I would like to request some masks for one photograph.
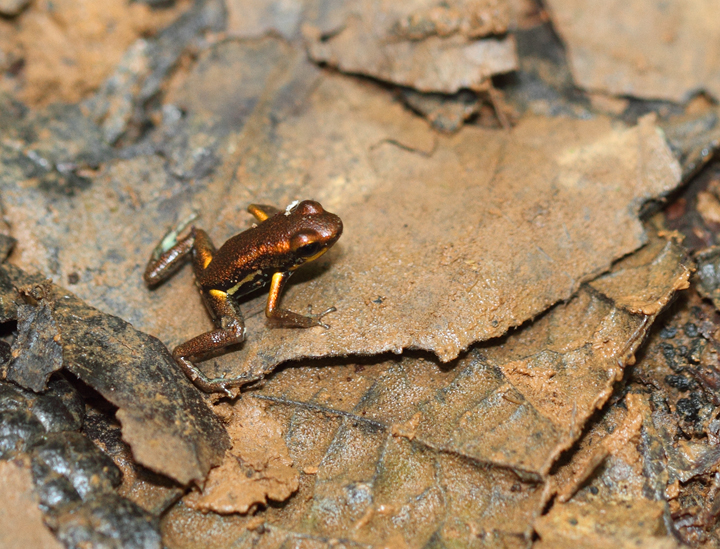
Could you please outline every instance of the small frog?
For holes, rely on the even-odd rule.
[[[272,325],[279,327],[308,328],[315,326],[329,327],[320,320],[336,308],[332,307],[319,314],[306,316],[281,308],[279,304],[282,291],[289,278],[298,267],[323,255],[341,236],[343,228],[342,220],[336,215],[325,211],[318,202],[306,200],[290,204],[284,211],[267,205],[250,205],[248,210],[260,222],[249,229],[231,238],[216,251],[207,233],[192,225],[188,235],[178,240],[178,235],[193,221],[194,216],[183,222],[167,234],[154,250],[144,274],[144,280],[148,287],[153,287],[167,279],[179,268],[187,257],[191,255],[196,282],[204,302],[209,311],[216,328],[200,335],[176,347],[172,354],[182,370],[197,387],[206,392],[223,392],[232,397],[230,388],[242,385],[248,379],[244,377],[208,379],[190,360],[244,341],[246,331],[243,316],[237,303],[237,299],[268,283],[270,287],[265,313]]]

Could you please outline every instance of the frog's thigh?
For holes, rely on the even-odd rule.
[[[193,264],[196,276],[204,270],[209,265],[212,260],[216,250],[209,236],[203,229],[193,228],[194,241],[193,260]]]
[[[225,292],[213,289],[211,290],[202,292],[203,299],[210,313],[214,323],[219,328],[237,328],[237,326],[244,327],[244,319],[239,307],[231,297]]]

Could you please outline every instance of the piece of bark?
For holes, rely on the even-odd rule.
[[[591,1],[549,0],[547,4],[556,28],[566,44],[575,80],[580,87],[590,90],[649,99],[664,99],[677,102],[684,101],[699,90],[704,90],[716,98],[720,98],[720,73],[717,67],[717,60],[720,55],[720,20],[716,16],[717,6],[712,2],[689,0],[674,0],[663,3],[649,3],[642,0],[599,2]]]

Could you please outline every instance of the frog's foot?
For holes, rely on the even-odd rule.
[[[334,307],[332,307],[319,314],[312,315],[302,315],[286,309],[274,309],[270,311],[266,310],[266,315],[270,324],[275,327],[284,328],[309,328],[319,326],[328,329],[330,326],[321,321],[324,316],[336,310]]]
[[[209,393],[223,393],[228,397],[233,399],[238,396],[240,387],[248,383],[249,379],[249,375],[242,375],[235,378],[227,378],[224,373],[221,377],[215,378],[209,378],[194,364],[188,358],[182,357],[176,357],[177,362],[186,375],[195,386],[204,392]]]
[[[319,326],[329,330],[330,326],[320,320],[324,317],[324,316],[337,310],[335,307],[331,307],[320,313],[316,314],[309,314],[307,317],[315,322],[314,326]],[[309,306],[309,312],[312,313],[312,306]]]

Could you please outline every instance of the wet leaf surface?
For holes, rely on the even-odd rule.
[[[184,494],[184,487],[165,476],[153,472],[137,463],[133,456],[129,445],[122,440],[122,433],[120,423],[105,411],[89,407],[82,431],[105,453],[111,457],[122,473],[122,482],[117,491],[119,495],[134,503],[154,516],[159,516]]]
[[[550,0],[547,4],[557,29],[566,44],[575,81],[583,88],[619,95],[629,95],[650,99],[664,99],[677,102],[686,100],[699,89],[704,89],[717,98],[720,93],[720,75],[717,69],[717,60],[720,53],[720,22],[714,14],[717,6],[713,1],[671,1],[661,5],[642,1],[596,3],[591,1]]]
[[[283,438],[282,425],[266,412],[262,403],[251,402],[246,399],[237,404],[230,413],[232,420],[228,426],[228,431],[234,445],[228,452],[222,465],[212,470],[202,490],[194,490],[183,500],[186,506],[204,512],[213,511],[220,514],[245,513],[252,507],[264,504],[269,500],[285,501],[298,489],[299,474],[293,463]]]
[[[115,492],[121,480],[121,472],[110,459],[89,439],[80,432],[85,418],[85,400],[65,378],[54,376],[45,393],[39,395],[22,389],[10,383],[0,381],[0,462],[0,466],[6,469],[9,464],[29,463],[34,489],[35,509],[39,505],[45,523],[67,547],[102,547],[111,544],[152,548],[161,546],[157,518]],[[18,494],[8,486],[10,501]],[[18,534],[4,527],[2,534]],[[19,526],[25,529],[31,528],[21,522]],[[23,531],[25,536],[33,532]],[[9,547],[17,546],[8,542]]]
[[[692,544],[707,543],[711,546],[717,543],[718,536],[715,526],[718,513],[713,502],[718,489],[716,476],[720,457],[718,446],[720,424],[716,418],[717,390],[720,379],[718,368],[718,333],[717,314],[710,305],[701,301],[697,294],[691,292],[675,306],[673,313],[662,326],[653,333],[643,359],[632,374],[637,386],[655,389],[644,415],[641,449],[645,463],[644,473],[647,478],[648,492],[661,501],[667,501],[667,522],[679,532],[680,540]]]
[[[116,415],[123,427],[123,438],[132,446],[134,458],[146,467],[169,476],[183,484],[202,480],[211,466],[220,462],[229,441],[225,429],[194,388],[179,370],[163,345],[156,339],[135,330],[121,319],[100,313],[61,288],[49,284],[24,290],[40,303],[35,314],[29,316],[25,327],[20,326],[19,342],[33,342],[15,350],[17,355],[9,364],[7,377],[27,388],[41,390],[51,371],[43,370],[39,381],[37,364],[49,364],[42,357],[52,355],[54,368],[63,367],[101,394],[118,408]],[[16,288],[27,284],[33,280],[16,268],[0,266]],[[62,360],[57,354],[59,341],[62,347]]]
[[[47,389],[47,382],[51,374],[62,367],[62,347],[59,342],[60,337],[49,306],[45,302],[38,307],[22,304],[18,305],[18,336],[13,343],[13,358],[6,367],[5,378],[35,392],[40,392]]]

